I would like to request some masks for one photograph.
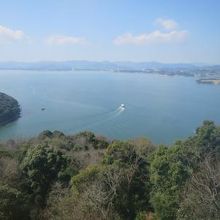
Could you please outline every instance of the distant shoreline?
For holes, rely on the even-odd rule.
[[[72,67],[52,66],[54,65],[49,66],[33,67],[30,66],[26,67],[22,66],[18,67],[2,67],[0,64],[0,71],[37,71],[55,71],[62,72],[60,71],[70,72],[77,71],[75,72],[86,71],[108,72],[108,71],[117,73],[140,74],[152,74],[164,76],[174,76],[193,77],[196,81],[197,83],[202,84],[220,85],[220,66],[192,67],[191,68],[187,67],[176,67],[171,65],[170,67],[147,68],[142,68],[142,69],[131,67],[132,68],[126,67],[118,66],[118,68],[112,66],[112,67]]]
[[[197,82],[201,84],[207,84],[220,85],[220,79],[198,79]]]

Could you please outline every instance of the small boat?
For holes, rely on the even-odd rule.
[[[41,108],[41,111],[45,111],[46,109],[45,108]]]
[[[125,109],[125,105],[123,104],[121,104],[119,108],[121,109]]]

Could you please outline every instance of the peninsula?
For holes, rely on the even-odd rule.
[[[198,79],[197,82],[199,83],[206,84],[210,84],[219,85],[220,83],[220,78],[205,78],[203,79]]]
[[[18,119],[20,116],[20,112],[21,112],[19,104],[17,100],[10,96],[6,94],[0,92],[0,126],[6,125],[7,124]]]

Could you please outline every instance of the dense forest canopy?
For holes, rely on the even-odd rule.
[[[0,92],[0,126],[3,125],[4,125],[17,119],[20,117],[20,107],[17,100],[10,96]]]
[[[0,219],[27,220],[31,219],[88,220],[154,220],[215,219],[219,219],[220,212],[220,127],[209,121],[205,121],[201,127],[197,129],[195,134],[185,140],[179,141],[170,146],[152,144],[149,140],[142,138],[127,141],[109,140],[104,137],[96,135],[90,132],[84,132],[74,135],[67,136],[60,131],[44,131],[38,137],[22,141],[10,141],[0,144]]]

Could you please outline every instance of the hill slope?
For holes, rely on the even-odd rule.
[[[20,107],[18,101],[12,97],[0,92],[0,126],[4,125],[17,119],[20,117]]]

